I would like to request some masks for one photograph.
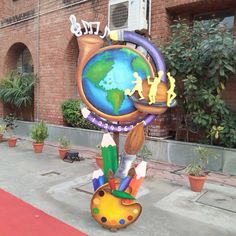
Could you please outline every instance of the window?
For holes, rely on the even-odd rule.
[[[24,73],[33,73],[33,69],[34,69],[31,55],[29,50],[27,49],[29,48],[25,48],[20,54],[18,59],[17,62],[16,68],[17,72]]]
[[[219,19],[222,24],[232,32],[233,32],[234,24],[234,12],[230,11],[226,11],[224,12],[215,12],[207,13],[196,15],[194,17],[194,21],[206,21],[206,24],[209,20],[214,19]]]

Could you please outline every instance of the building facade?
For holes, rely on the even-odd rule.
[[[88,21],[101,21],[100,29],[103,30],[108,23],[109,0],[4,0],[0,1],[0,76],[1,78],[12,70],[16,70],[22,72],[33,72],[37,74],[39,79],[34,92],[34,116],[35,120],[43,120],[53,124],[63,124],[63,120],[60,108],[61,103],[67,99],[72,98],[77,98],[76,75],[77,59],[79,54],[79,50],[76,39],[70,31],[69,15],[74,14],[78,21],[82,19]],[[137,0],[148,5],[146,12],[147,27],[154,43],[158,46],[167,40],[169,33],[169,26],[173,19],[180,17],[189,19],[191,21],[199,17],[209,17],[214,14],[226,20],[231,28],[233,34],[236,32],[235,22],[236,12],[236,1],[234,0],[217,0]],[[236,80],[230,79],[224,95],[225,100],[234,111],[236,111],[236,100],[234,95],[236,88]],[[4,107],[1,103],[0,108],[0,116],[4,115]],[[116,3],[123,2],[126,0],[110,0]]]

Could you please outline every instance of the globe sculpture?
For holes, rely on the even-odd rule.
[[[130,48],[119,46],[112,46],[100,51],[91,58],[90,59],[85,66],[82,73],[82,84],[84,93],[89,103],[98,110],[101,111],[101,115],[106,118],[110,118],[112,120],[116,119],[121,120],[123,115],[131,114],[136,111],[133,103],[125,93],[125,89],[131,89],[135,86],[133,85],[134,77],[133,75],[136,71],[143,80],[152,74],[152,70],[149,63],[147,61],[139,52]]]
[[[173,89],[174,87],[174,82],[167,92],[167,84],[165,64],[161,55],[157,48],[149,41],[143,37],[135,33],[126,31],[122,32],[117,31],[108,35],[115,41],[127,41],[133,43],[146,50],[152,59],[152,66],[145,56],[137,50],[125,45],[116,45],[103,47],[104,42],[100,37],[93,35],[82,35],[77,39],[80,50],[79,57],[79,65],[77,73],[77,83],[80,96],[86,107],[82,109],[82,113],[85,118],[94,124],[105,130],[113,132],[128,132],[137,124],[142,121],[145,126],[149,125],[158,115],[166,111],[168,106],[170,107],[170,102],[175,96]],[[165,88],[163,91],[165,95],[164,103],[154,99],[156,93],[160,93],[162,90],[156,88],[163,83]],[[148,84],[152,84],[148,93],[148,98],[143,96],[144,87],[143,84],[149,78]],[[138,101],[144,99],[141,103]],[[157,78],[157,73],[160,73]],[[153,98],[151,102],[150,98]]]

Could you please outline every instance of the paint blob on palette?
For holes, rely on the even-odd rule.
[[[91,201],[91,213],[94,219],[101,225],[106,228],[113,229],[118,229],[126,227],[130,224],[137,220],[141,213],[142,209],[141,205],[135,200],[126,199],[117,197],[112,195],[112,191],[109,186],[109,184],[105,184],[96,190]]]

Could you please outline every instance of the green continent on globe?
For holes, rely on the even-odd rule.
[[[121,48],[120,51],[124,53],[126,54],[124,55],[133,56],[137,56],[137,54],[133,51],[128,48]]]
[[[124,92],[122,90],[116,89],[112,89],[107,91],[107,99],[112,105],[114,111],[114,115],[115,114],[117,115],[122,104],[124,99]]]
[[[131,63],[132,67],[134,70],[135,71],[137,72],[138,70],[139,72],[141,67],[142,69],[145,75],[146,74],[147,76],[151,76],[150,75],[149,67],[148,69],[146,62],[142,59],[144,58],[139,57],[135,57],[132,61]]]
[[[92,64],[89,69],[85,75],[85,77],[89,79],[95,86],[101,89],[103,88],[100,86],[99,85],[100,81],[104,79],[108,73],[113,67],[114,63],[113,61],[106,61],[106,63],[105,64],[103,60],[99,60]]]

